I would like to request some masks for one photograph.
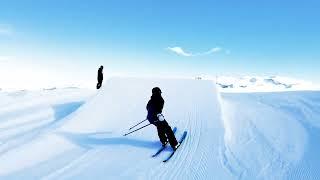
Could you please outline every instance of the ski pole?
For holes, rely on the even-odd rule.
[[[126,136],[132,133],[142,129],[150,125],[152,125],[150,124],[152,123],[148,124],[133,131],[127,133],[122,136]]]
[[[142,121],[130,128],[128,129],[130,130],[139,125],[145,121],[148,119],[146,119]]]

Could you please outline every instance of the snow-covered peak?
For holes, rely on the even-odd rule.
[[[269,76],[265,77],[259,76],[249,76],[239,77],[223,76],[219,76],[215,79],[218,86],[219,88],[220,86],[221,91],[234,92],[260,92],[281,91],[285,91],[308,90],[320,90],[319,86],[311,82],[302,80],[299,80],[292,78],[276,76]]]

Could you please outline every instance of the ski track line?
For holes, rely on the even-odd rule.
[[[189,135],[191,136],[189,137],[194,137],[188,144],[188,146],[186,147],[188,150],[186,154],[185,152],[185,156],[184,159],[179,160],[182,162],[187,162],[186,168],[189,169],[196,167],[196,166],[191,162],[195,160],[194,158],[194,154],[198,151],[201,138],[202,125],[202,121],[199,117],[198,108],[197,103],[192,102],[193,106],[194,104],[193,111],[190,121],[194,124],[188,128],[191,130],[191,129],[194,131],[190,131]],[[191,178],[189,179],[196,179],[196,175],[200,173],[195,173],[187,172],[189,173],[185,175],[187,175]],[[183,177],[182,174],[182,172],[179,172],[176,177]]]
[[[144,173],[133,179],[164,179],[164,173],[161,173],[166,166],[164,165],[162,161],[163,157],[160,155],[167,151],[163,151],[163,152],[158,155],[159,156],[152,158],[154,157],[146,157],[146,159],[141,158],[140,160],[136,162],[135,166],[131,167],[123,172],[121,178],[123,177],[129,179],[129,178],[132,179],[132,175],[130,174],[134,174],[136,172],[144,172]],[[145,172],[145,164],[147,164],[150,166],[148,167],[152,167],[146,174]],[[170,146],[166,147],[169,148],[170,148]],[[133,153],[135,153],[134,150]]]
[[[208,149],[210,149],[210,144],[204,136],[202,131],[205,131],[204,124],[212,123],[209,121],[205,121],[208,119],[200,119],[199,109],[196,102],[192,102],[193,105],[191,109],[192,109],[188,115],[188,125],[186,129],[188,130],[188,135],[184,143],[175,156],[169,161],[173,161],[171,169],[175,169],[175,171],[171,171],[166,175],[170,179],[203,179],[205,175],[206,167],[208,160],[206,157],[207,153],[209,153]],[[207,143],[203,146],[201,146],[202,143]],[[190,171],[186,171],[187,168]]]
[[[311,168],[309,164],[304,162],[300,163],[303,164],[304,164],[302,168],[299,168],[299,166],[296,166],[295,171],[292,173],[288,174],[286,179],[306,179],[311,180],[316,179],[314,180],[320,179],[320,176],[318,175],[314,177],[312,175],[310,171]]]
[[[190,154],[191,149],[190,147],[193,142],[197,140],[197,136],[195,136],[192,138],[195,133],[193,133],[193,128],[191,131],[191,127],[197,127],[196,126],[196,122],[194,121],[192,121],[194,116],[194,112],[193,112],[189,114],[188,122],[191,123],[191,126],[189,124],[188,131],[189,131],[187,136],[185,140],[181,146],[181,150],[180,148],[176,151],[179,151],[175,154],[176,156],[171,159],[173,161],[172,166],[177,167],[170,175],[171,175],[170,179],[180,179],[184,176],[181,176],[181,173],[183,173],[181,168],[185,168],[190,166],[190,160],[192,157],[191,152]],[[181,135],[177,138],[179,139],[182,134]],[[182,133],[183,133],[184,130],[182,130]],[[187,158],[188,156],[189,158],[189,159]]]
[[[192,168],[191,160],[192,162],[194,155],[193,157],[194,152],[198,150],[200,139],[200,131],[195,131],[200,129],[199,126],[199,119],[197,114],[197,110],[196,106],[194,102],[191,103],[195,106],[192,109],[192,113],[189,118],[193,125],[189,126],[189,141],[186,145],[185,147],[187,152],[185,153],[183,159],[179,159],[176,161],[183,162],[184,162],[186,168],[189,169],[191,166]],[[183,177],[183,172],[177,172],[173,179],[178,179],[178,177]],[[190,176],[189,178],[194,179],[195,178],[193,174],[191,178]],[[190,173],[186,174],[185,175],[185,176],[189,174]],[[191,147],[193,146],[194,148]]]
[[[172,161],[174,161],[174,167],[178,169],[183,166],[185,169],[178,171],[171,172],[171,176],[167,176],[171,179],[203,179],[206,173],[203,173],[207,170],[206,166],[208,159],[206,158],[202,159],[204,153],[206,152],[211,153],[208,151],[212,141],[208,141],[208,138],[204,137],[203,133],[207,133],[204,128],[203,124],[206,124],[207,128],[214,121],[211,121],[205,117],[199,116],[202,114],[199,110],[198,104],[202,104],[201,103],[203,99],[202,98],[198,99],[193,99],[192,106],[189,111],[191,112],[188,118],[188,135],[184,145],[182,149],[178,152],[179,156],[173,157]]]
[[[176,153],[168,162],[164,163],[161,161],[170,154],[168,152],[160,154],[159,159],[157,160],[160,164],[156,170],[149,174],[148,179],[174,179],[175,174],[182,171],[181,166],[186,165],[188,165],[186,160],[189,160],[185,157],[181,159],[181,154],[185,154],[186,153],[182,152],[183,150],[187,151],[186,156],[188,156],[190,149],[188,145],[191,144],[192,140],[193,140],[192,136],[189,135],[192,134],[193,129],[189,127],[193,126],[189,124],[193,122],[193,121],[189,120],[191,119],[190,117],[192,116],[190,111],[187,111],[185,114],[183,119],[178,123],[179,125],[176,135],[178,141],[184,130],[188,130],[188,134],[187,137],[181,146],[181,150],[179,147],[179,152]],[[167,148],[171,148],[169,145]]]
[[[163,179],[167,178],[169,174],[173,173],[179,168],[175,165],[171,165],[176,163],[172,162],[169,161],[173,160],[173,156],[168,162],[164,163],[161,161],[168,156],[170,152],[163,152],[155,159],[156,163],[158,163],[156,166],[158,167],[153,171],[148,174],[148,179]],[[177,138],[181,136],[182,131],[181,128],[178,128],[176,135]],[[171,152],[171,148],[170,145],[166,148],[169,149],[170,149]],[[176,155],[179,153],[175,154]]]
[[[195,115],[194,102],[191,102],[192,106],[189,108],[191,109],[188,114],[186,119],[188,119],[186,128],[182,130],[179,139],[185,129],[189,132],[185,140],[181,146],[181,147],[175,155],[178,155],[170,160],[173,160],[172,166],[175,167],[179,167],[175,171],[170,174],[171,175],[171,179],[178,179],[185,178],[186,174],[180,175],[183,173],[187,173],[181,171],[185,169],[180,169],[183,167],[185,168],[190,166],[190,162],[193,156],[192,155],[192,151],[196,148],[192,149],[191,147],[194,143],[195,140],[196,142],[198,137],[195,132],[195,131],[198,127],[197,126],[197,122],[193,120],[195,120]]]
[[[214,159],[214,156],[210,157],[214,154],[214,151],[211,152],[210,150],[213,146],[214,141],[210,138],[210,133],[209,127],[211,127],[214,122],[215,118],[216,117],[202,117],[202,119],[199,118],[200,116],[203,112],[200,113],[201,108],[200,110],[198,106],[197,107],[197,114],[196,121],[200,123],[200,126],[197,127],[198,133],[197,152],[193,152],[197,157],[197,158],[193,160],[190,173],[192,175],[198,175],[192,178],[193,179],[208,179],[206,171],[207,171],[208,167],[208,163],[209,161]],[[196,104],[200,104],[200,101],[199,103]]]
[[[207,158],[210,152],[208,151],[201,150],[201,155],[199,155],[200,157],[198,159],[198,168],[193,170],[195,171],[194,172],[199,172],[200,177],[196,177],[199,179],[205,179],[205,172],[207,168],[208,159]],[[201,124],[199,125],[201,125],[199,129],[199,141],[197,147],[202,147],[206,148],[208,146],[209,150],[210,148],[210,143],[207,141],[205,145],[203,146],[200,145],[200,140],[205,137],[205,133],[203,132],[209,132],[204,128],[207,127],[207,124],[204,125],[204,120],[199,119],[199,114],[197,114],[197,120],[199,120]],[[198,110],[197,112],[199,112]],[[193,165],[192,167],[194,167]],[[195,173],[191,173],[193,174]]]

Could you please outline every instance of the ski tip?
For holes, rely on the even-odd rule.
[[[183,139],[187,134],[187,131],[184,131],[183,136],[182,134]]]
[[[157,156],[161,153],[157,153],[150,156],[153,158],[157,157]]]
[[[168,162],[170,158],[168,159],[163,160],[163,164],[164,163]]]

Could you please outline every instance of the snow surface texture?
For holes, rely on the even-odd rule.
[[[258,93],[242,93],[238,94],[232,93],[226,93],[222,94],[222,112],[226,131],[225,138],[226,148],[224,152],[225,164],[235,176],[241,179],[320,179],[319,169],[320,163],[319,159],[320,145],[320,92],[306,91],[299,92]]]
[[[0,179],[188,179],[319,179],[320,175],[317,170],[320,165],[317,155],[320,151],[320,119],[320,92],[310,91],[266,93],[219,93],[212,81],[197,80],[114,78],[104,82],[104,86],[93,95],[92,91],[76,89],[54,89],[37,92],[21,91],[9,93],[0,92]],[[176,134],[179,138],[184,130],[188,130],[188,135],[182,146],[168,163],[161,162],[172,151],[169,147],[156,158],[151,157],[161,145],[158,139],[155,127],[151,126],[126,137],[122,136],[131,126],[145,118],[146,114],[145,106],[151,95],[151,89],[155,86],[162,88],[165,104],[163,113],[170,125],[179,127]]]

